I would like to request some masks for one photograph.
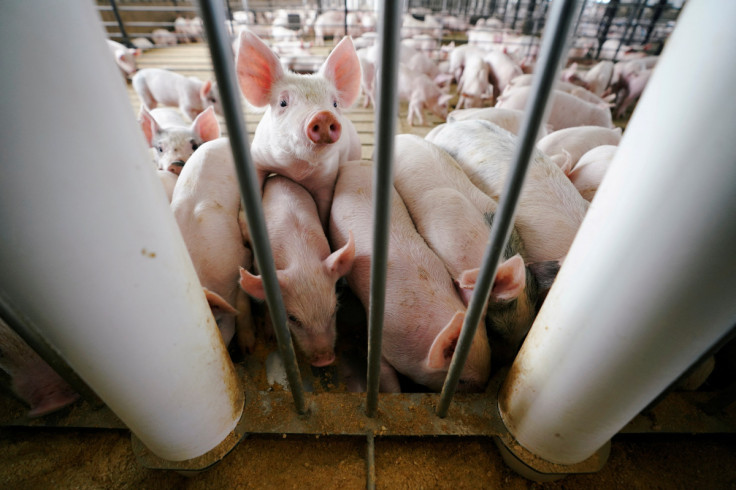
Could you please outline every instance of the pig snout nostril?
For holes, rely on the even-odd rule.
[[[316,114],[309,122],[307,129],[307,135],[310,140],[317,144],[330,144],[335,142],[339,139],[341,127],[333,114],[325,111]]]

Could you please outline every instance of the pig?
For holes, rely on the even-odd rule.
[[[494,92],[494,88],[489,81],[490,77],[490,68],[487,62],[480,56],[471,54],[466,56],[465,63],[465,68],[458,86],[459,99],[456,108],[467,108],[482,107],[493,103]]]
[[[154,149],[154,159],[160,170],[167,170],[178,175],[188,159],[197,148],[203,143],[220,137],[220,128],[212,107],[208,107],[205,111],[198,115],[191,124],[187,124],[175,109],[169,108],[157,108],[149,112],[142,104],[138,119],[149,146]]]
[[[201,18],[197,17],[190,19],[180,17],[176,17],[174,24],[174,28],[176,35],[181,43],[202,42],[203,40],[203,24]]]
[[[587,102],[598,105],[604,108],[609,108],[611,97],[603,98],[595,94],[589,90],[579,85],[560,80],[555,82],[555,90],[562,91],[582,99]],[[533,75],[522,75],[513,79],[508,86],[507,92],[510,92],[514,88],[525,86],[527,87],[531,85],[533,81]]]
[[[575,96],[559,90],[553,90],[550,96],[551,108],[547,122],[555,130],[571,127],[589,125],[593,125],[612,128],[613,124],[610,109],[589,103]],[[519,87],[505,93],[499,97],[496,107],[524,110],[531,93],[531,87]]]
[[[0,319],[0,369],[10,376],[12,392],[30,406],[28,417],[39,417],[61,409],[73,403],[79,399],[79,394],[50,367],[4,320]]]
[[[516,225],[527,252],[526,258],[529,262],[558,261],[565,257],[589,206],[558,166],[536,148],[532,154],[524,185],[521,191],[515,216]],[[518,141],[513,134],[488,121],[480,120],[466,120],[440,125],[427,134],[426,139],[440,147],[452,156],[463,169],[473,183],[496,201],[503,190],[513,154]]]
[[[261,39],[244,30],[240,35],[236,60],[238,78],[241,90],[248,102],[256,107],[267,107],[255,131],[251,151],[261,188],[266,176],[271,173],[277,173],[298,182],[310,192],[316,201],[321,221],[326,226],[339,162],[361,158],[361,146],[356,129],[344,113],[356,100],[360,93],[361,76],[360,63],[350,38],[343,39],[332,51],[317,74],[299,75],[283,70],[278,58]]]
[[[619,145],[622,133],[621,128],[605,128],[598,126],[579,126],[555,131],[540,139],[537,143],[537,148],[544,153],[567,174],[571,171],[580,158],[589,150],[600,145]]]
[[[609,85],[613,76],[614,64],[612,61],[604,60],[596,64],[589,70],[583,74],[583,80],[586,82],[587,88],[597,96],[602,96]]]
[[[152,31],[152,37],[154,45],[159,47],[166,46],[176,46],[178,42],[175,34],[165,29],[156,29]]]
[[[140,50],[128,48],[120,43],[108,39],[107,42],[110,50],[114,58],[116,63],[121,70],[126,79],[129,79],[138,71],[135,57],[140,54]]]
[[[345,15],[343,11],[335,10],[329,10],[319,15],[316,19],[314,24],[315,42],[314,40],[316,46],[325,46],[325,41],[324,40],[325,36],[332,36],[335,43],[339,40],[341,36],[345,35]]]
[[[617,150],[617,146],[613,145],[602,145],[591,149],[583,155],[568,175],[568,177],[584,199],[591,202]]]
[[[263,209],[277,272],[277,276],[288,318],[288,326],[298,345],[313,366],[322,367],[335,362],[335,352],[337,299],[335,291],[336,281],[348,273],[353,263],[355,252],[355,245],[351,236],[343,247],[332,253],[317,212],[317,208],[310,194],[301,186],[286,178],[276,175],[266,179],[263,196]],[[265,293],[262,278],[241,268],[240,287],[255,299],[265,300]]]
[[[652,72],[651,68],[642,71],[633,73],[623,77],[620,84],[621,88],[618,90],[615,112],[615,116],[618,120],[623,117],[627,110],[642,94],[648,82]]]
[[[361,89],[364,96],[363,108],[367,108],[371,106],[375,106],[375,63],[368,51],[368,48],[361,48],[356,51],[358,55],[361,67]]]
[[[247,245],[249,238],[245,221],[240,215],[241,200],[235,167],[227,138],[220,138],[201,145],[190,158],[182,170],[173,192],[171,207],[208,302],[226,345],[230,343],[236,331],[236,317],[240,312],[234,305],[238,303],[240,268],[252,267],[252,254]]]
[[[154,109],[160,104],[168,106],[178,106],[183,113],[192,121],[209,106],[213,106],[216,114],[223,115],[217,84],[210,81],[203,82],[195,77],[187,77],[168,70],[156,68],[143,68],[133,77],[132,84],[142,103],[150,109]]]
[[[488,63],[491,69],[492,75],[495,82],[494,85],[499,92],[503,92],[509,84],[511,80],[523,74],[521,67],[506,54],[498,50],[492,50],[484,56],[484,60]]]
[[[379,389],[385,392],[400,392],[401,388],[397,372],[434,391],[441,391],[465,317],[465,307],[456,290],[444,264],[428,246],[416,230],[402,200],[392,186],[391,191],[391,214],[386,285],[387,294],[385,307]],[[370,271],[372,256],[373,211],[372,164],[367,161],[352,161],[341,164],[330,217],[329,234],[333,247],[344,247],[353,231],[355,243],[355,260],[347,279],[348,284],[367,310],[370,302]],[[483,391],[490,374],[490,348],[485,328],[477,328],[466,364],[460,376],[458,391]]]
[[[435,145],[418,136],[405,134],[396,136],[395,147],[394,184],[419,232],[433,251],[441,258],[458,288],[464,303],[469,304],[488,242],[490,227],[497,205],[495,201],[475,187],[452,157]],[[489,299],[486,321],[496,362],[503,363],[510,361],[535,319],[537,302],[553,279],[559,267],[557,263],[526,267],[522,255],[525,251],[517,230],[513,229],[501,258]],[[540,283],[545,285],[543,292]]]
[[[465,45],[457,46],[449,53],[449,73],[454,76],[455,80],[458,82],[460,81],[465,68],[466,60],[472,56],[483,56],[484,52],[479,47],[468,44]]]
[[[398,88],[398,93],[399,99],[408,102],[407,121],[410,126],[414,126],[415,117],[419,125],[425,125],[424,109],[427,109],[435,115],[443,120],[447,117],[447,105],[452,96],[442,91],[436,83],[423,73],[415,72],[402,63],[399,65]]]
[[[524,116],[524,112],[519,110],[494,107],[489,107],[485,108],[457,109],[448,114],[447,122],[451,122],[470,119],[481,119],[489,121],[516,135],[519,134]],[[551,129],[549,125],[545,124],[540,127],[537,137],[538,140],[548,135]]]

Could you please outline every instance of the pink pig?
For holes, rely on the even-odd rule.
[[[587,201],[592,201],[593,198],[604,177],[617,150],[617,146],[613,145],[602,145],[591,149],[583,155],[569,174],[568,177],[576,188]]]
[[[386,299],[383,334],[380,385],[381,391],[398,392],[401,388],[396,372],[401,373],[436,392],[442,388],[465,317],[465,307],[456,290],[444,264],[428,246],[416,230],[402,200],[392,188],[392,201]],[[348,242],[351,230],[355,235],[355,262],[347,278],[350,287],[367,309],[369,304],[370,265],[372,257],[373,211],[372,166],[370,162],[348,162],[340,166],[330,220],[330,239],[334,247],[344,246]],[[467,362],[461,375],[458,391],[482,391],[490,375],[490,349],[485,328],[481,324],[475,334]]]
[[[68,383],[64,380],[14,331],[0,318],[0,369],[10,376],[12,391],[31,407],[27,417],[38,417],[58,410],[76,401],[80,397]]]
[[[248,235],[244,220],[240,219],[241,198],[234,164],[228,140],[222,138],[203,144],[191,157],[182,170],[173,192],[171,207],[205,294],[225,343],[229,343],[235,332],[237,309],[239,271],[241,267],[249,268],[252,264],[251,250],[246,246]]]
[[[547,122],[556,130],[575,126],[592,125],[610,128],[613,126],[610,108],[589,103],[574,95],[558,90],[553,90],[550,99],[551,109]],[[515,88],[503,94],[499,99],[495,107],[524,110],[531,93],[531,86]]]
[[[169,171],[179,175],[185,163],[195,150],[203,143],[220,137],[220,128],[213,109],[209,107],[195,118],[191,124],[185,122],[176,110],[172,108],[159,108],[149,111],[142,104],[139,114],[139,122],[150,147],[154,149],[154,158],[159,169]]]
[[[356,129],[344,113],[356,100],[360,93],[361,79],[360,63],[350,38],[343,39],[332,51],[317,74],[299,75],[283,70],[278,58],[262,40],[247,30],[240,33],[236,58],[239,83],[244,96],[254,107],[267,107],[264,115],[256,128],[251,151],[261,186],[269,173],[277,173],[298,182],[310,192],[316,201],[321,222],[326,225],[339,162],[361,158],[361,147]]]
[[[416,118],[419,125],[425,125],[424,109],[426,109],[443,120],[446,118],[448,109],[447,105],[452,96],[442,91],[436,83],[425,74],[412,70],[402,63],[399,65],[398,86],[398,93],[400,100],[408,101],[407,122],[412,127]]]
[[[122,44],[108,39],[107,42],[109,48],[114,58],[116,63],[126,78],[127,80],[137,72],[137,65],[135,57],[141,53],[141,50],[128,48]]]
[[[160,104],[168,106],[178,106],[183,113],[192,120],[209,106],[213,106],[215,111],[218,115],[223,115],[217,84],[210,81],[203,82],[195,77],[186,77],[172,71],[156,68],[143,68],[132,77],[132,84],[142,103],[150,109],[156,108]]]
[[[288,325],[297,343],[313,366],[327,366],[335,360],[334,346],[336,337],[336,323],[337,299],[335,289],[336,280],[348,273],[352,266],[355,252],[354,242],[351,237],[342,248],[332,253],[318,216],[316,205],[308,192],[299,184],[280,176],[272,176],[266,180],[264,188],[263,205],[279,283],[288,317]],[[251,296],[260,300],[265,300],[265,291],[261,277],[241,269],[240,287]]]
[[[471,119],[481,119],[489,121],[514,134],[518,135],[524,116],[524,112],[520,110],[494,107],[487,107],[483,108],[457,109],[449,114],[447,120],[449,122]],[[540,128],[537,138],[540,139],[547,135],[551,129],[549,125],[545,124]]]
[[[559,260],[565,257],[589,206],[562,171],[543,153],[537,150],[532,155],[524,185],[522,189],[515,215],[515,222],[526,249],[528,262]],[[495,200],[500,198],[511,163],[513,152],[517,144],[517,138],[511,133],[487,121],[481,120],[466,120],[437,126],[426,138],[450,154],[464,170],[474,184]]]
[[[555,131],[540,139],[536,146],[561,168],[565,174],[569,173],[583,155],[592,148],[602,145],[618,145],[622,134],[621,128],[605,128],[598,126],[579,126]]]

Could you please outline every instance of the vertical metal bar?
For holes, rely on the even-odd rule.
[[[369,432],[367,435],[366,464],[366,486],[367,490],[375,490],[376,486],[375,454],[375,436],[373,432]]]
[[[344,36],[348,36],[348,19],[347,21],[348,13],[348,9],[347,0],[344,0]]]
[[[643,40],[641,44],[647,44],[651,37],[652,32],[656,26],[656,23],[659,19],[664,9],[667,5],[667,0],[660,0],[658,4],[652,8],[654,9],[647,31]]]
[[[133,46],[130,41],[123,22],[118,10],[115,0],[109,0],[114,15],[118,23],[123,43],[129,47]]]
[[[629,10],[626,26],[623,33],[620,38],[618,45],[612,59],[616,60],[617,55],[627,38],[635,18],[638,6],[638,4],[636,7],[632,6],[628,6]]]
[[[225,29],[225,20],[223,10],[216,0],[201,0],[200,4],[214,70],[223,104],[223,109],[236,168],[252,246],[258,268],[263,278],[267,304],[270,312],[274,330],[296,408],[299,413],[305,413],[305,402],[301,379],[290,334],[286,324],[286,314],[281,293],[278,284],[274,262],[261,205],[261,192],[249,148],[244,118],[241,111],[240,94],[236,81],[233,56],[228,35]]]
[[[550,22],[545,34],[541,48],[539,68],[533,80],[532,95],[526,109],[519,136],[519,141],[513,155],[511,168],[490,232],[490,243],[485,253],[481,269],[456,348],[440,398],[437,409],[438,416],[445,417],[469,352],[473,338],[491,289],[500,257],[510,234],[513,223],[513,217],[539,129],[544,118],[546,105],[555,82],[568,41],[568,35],[574,14],[577,0],[556,0],[550,12]]]
[[[374,155],[374,231],[370,297],[367,389],[366,415],[370,417],[374,417],[377,409],[383,322],[385,306],[385,295],[389,232],[391,213],[391,194],[393,178],[394,137],[398,114],[397,85],[398,71],[399,39],[402,2],[384,1],[382,6],[379,41],[379,66],[377,95],[378,105],[375,122],[376,145]]]

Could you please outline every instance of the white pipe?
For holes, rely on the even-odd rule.
[[[0,3],[0,113],[5,121],[0,136],[3,163],[0,178],[0,288],[18,310],[23,312],[67,362],[153,453],[166,460],[184,460],[202,455],[220,443],[234,428],[242,412],[243,398],[232,366],[147,150],[123,81],[106,43],[100,19],[91,2],[22,1]]]
[[[736,141],[736,69],[731,51],[736,44],[736,3],[716,0],[692,0],[687,3],[625,133],[612,165],[592,204],[553,287],[499,394],[499,405],[506,427],[525,448],[550,462],[573,465],[588,458],[665,389],[736,323]]]

